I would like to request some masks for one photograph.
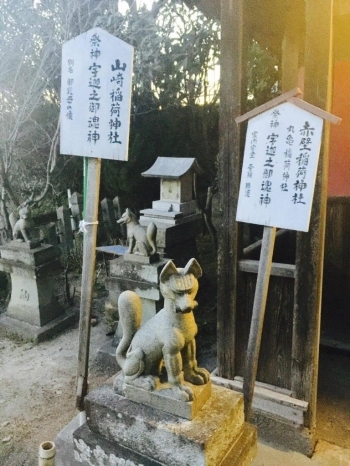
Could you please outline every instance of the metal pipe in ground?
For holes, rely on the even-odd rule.
[[[42,443],[39,447],[39,461],[38,466],[55,466],[56,447],[54,443],[50,441],[47,441]]]

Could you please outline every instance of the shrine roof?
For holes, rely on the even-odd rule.
[[[187,173],[191,169],[196,173],[200,173],[201,171],[199,166],[195,158],[175,157],[158,157],[152,167],[145,172],[142,173],[143,176],[148,177],[152,177],[172,179],[178,179]]]

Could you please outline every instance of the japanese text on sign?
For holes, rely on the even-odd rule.
[[[127,160],[129,132],[131,97],[131,86],[133,47],[99,28],[95,28],[64,44],[63,48],[61,102],[61,153],[119,160]]]
[[[308,230],[323,125],[322,119],[290,103],[286,102],[249,120],[247,132],[236,221],[304,231]]]

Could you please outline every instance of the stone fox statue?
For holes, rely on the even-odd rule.
[[[207,370],[197,367],[195,338],[197,331],[197,326],[194,319],[193,310],[197,305],[195,298],[198,288],[198,279],[202,274],[201,267],[195,259],[191,259],[184,268],[176,268],[172,261],[168,261],[160,274],[160,289],[164,299],[164,308],[153,317],[141,326],[142,310],[141,301],[137,294],[131,291],[126,291],[121,294],[118,302],[119,314],[123,332],[123,336],[116,350],[116,358],[124,374],[124,383],[138,386],[138,381],[142,383],[142,378],[156,381],[165,365],[171,393],[167,396],[183,401],[193,401],[193,391],[189,385],[185,385],[184,381],[197,385],[204,385],[209,381],[210,376]],[[152,382],[142,388],[153,390],[156,383]]]
[[[130,254],[139,254],[147,257],[156,254],[157,250],[156,243],[157,226],[153,223],[150,223],[147,228],[147,229],[139,224],[136,215],[131,212],[130,209],[126,209],[125,213],[122,216],[116,223],[126,224],[127,232],[127,237],[129,246],[127,252]]]
[[[24,241],[29,242],[30,240],[30,234],[33,227],[33,222],[31,218],[31,208],[27,205],[22,205],[19,210],[19,218],[17,214],[13,213],[10,214],[9,219],[11,226],[13,235],[13,239],[17,240],[23,238]]]

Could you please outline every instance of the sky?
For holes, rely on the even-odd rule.
[[[144,4],[149,8],[151,8],[152,5],[154,0],[135,0],[138,8],[143,4]],[[119,4],[119,11],[123,14],[125,13],[128,8],[128,5],[126,1],[120,1]]]

